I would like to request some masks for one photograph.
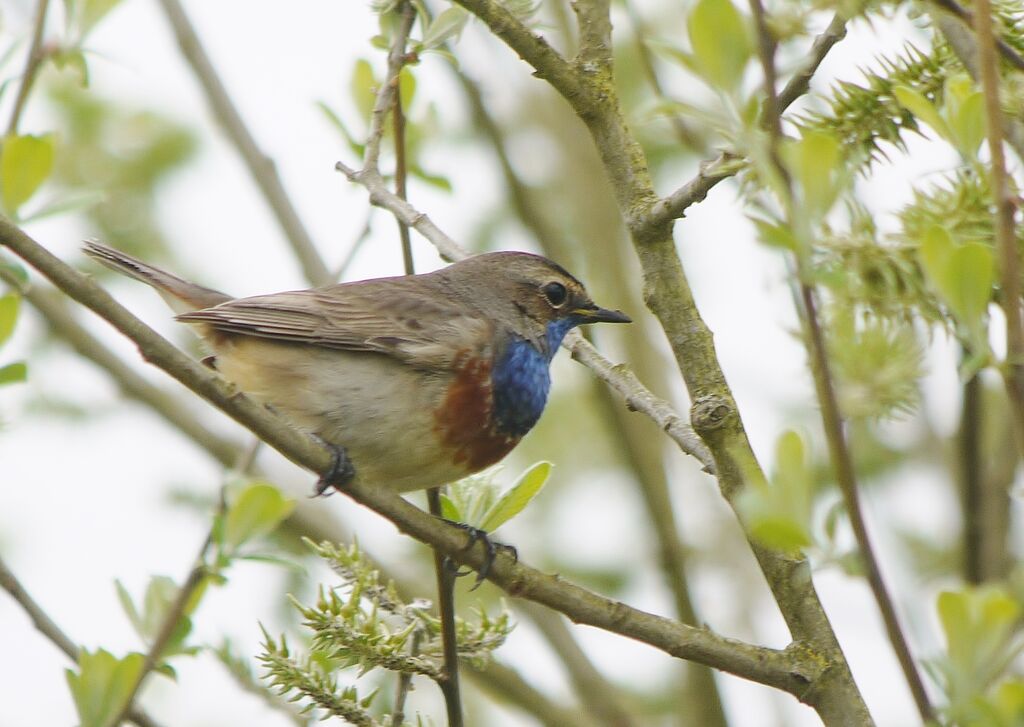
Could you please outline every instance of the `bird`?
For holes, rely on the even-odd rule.
[[[560,265],[542,256],[514,250],[476,254],[433,272],[348,282],[307,289],[238,298],[188,281],[97,241],[88,241],[82,251],[105,266],[154,287],[176,314],[176,320],[190,325],[213,353],[204,361],[244,392],[327,444],[334,454],[332,466],[317,482],[316,495],[356,482],[401,493],[445,485],[482,470],[502,460],[538,422],[552,386],[549,366],[566,334],[580,324],[632,322],[627,314],[595,305],[582,283]]]

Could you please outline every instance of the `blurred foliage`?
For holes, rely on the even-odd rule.
[[[66,77],[55,78],[49,89],[49,96],[58,119],[61,141],[54,174],[55,181],[67,190],[90,201],[85,213],[96,234],[106,243],[130,253],[151,259],[167,258],[168,249],[158,216],[157,195],[172,173],[179,170],[196,157],[198,144],[193,132],[180,124],[149,110],[133,110],[92,90],[84,89]]]

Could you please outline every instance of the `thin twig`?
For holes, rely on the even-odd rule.
[[[546,575],[505,555],[498,555],[487,578],[515,596],[542,603],[561,612],[576,622],[585,623],[647,643],[675,656],[692,660],[805,697],[811,684],[820,676],[832,677],[834,670],[802,648],[781,651],[750,645],[639,610],[598,595],[558,577]],[[246,397],[216,375],[181,352],[125,309],[91,280],[73,270],[8,221],[0,217],[0,245],[7,247],[71,297],[100,315],[135,343],[143,357],[239,422],[291,460],[315,472],[326,472],[332,464],[332,452],[317,439],[293,428],[279,416]],[[353,483],[345,493],[390,520],[402,531],[439,549],[460,563],[479,570],[487,558],[481,547],[468,549],[466,532],[434,518],[388,490]]]
[[[212,111],[249,170],[250,174],[270,207],[281,229],[296,255],[307,279],[315,285],[326,285],[334,282],[329,271],[285,190],[272,159],[261,151],[226,90],[179,0],[159,0],[176,38],[183,55],[191,67],[205,94]]]
[[[975,26],[976,30],[981,27],[981,23],[986,23],[989,29],[989,36],[994,39],[994,45],[1006,60],[1017,69],[1024,70],[1024,58],[1001,37],[995,34],[991,22],[991,8],[990,3],[985,3],[989,10],[989,21],[980,20],[976,17],[975,13],[958,4],[955,0],[931,0],[936,6],[951,13],[969,25]],[[981,5],[976,2],[976,9],[980,10]]]
[[[707,472],[714,472],[714,461],[705,445],[681,416],[673,411],[669,404],[655,396],[638,381],[633,373],[623,364],[614,364],[605,358],[576,332],[569,332],[563,344],[576,359],[592,370],[599,378],[621,394],[630,408],[648,415],[674,440],[683,452],[698,459]],[[365,170],[357,171],[338,161],[336,167],[350,180],[367,188],[372,204],[385,208],[401,221],[413,228],[434,245],[442,256],[449,260],[464,259],[468,254],[461,246],[434,224],[428,217],[387,189],[382,178]]]
[[[17,133],[18,125],[39,70],[47,55],[44,51],[42,41],[45,29],[49,0],[38,0],[33,25],[32,38],[24,69],[21,76],[21,81],[8,124],[6,134],[13,135]]]
[[[56,624],[31,596],[0,556],[0,587],[10,595],[28,615],[36,629],[54,644],[72,661],[77,663],[79,658],[79,649],[75,644]],[[157,723],[140,708],[134,707],[125,713],[126,718],[140,727],[158,727]]]
[[[635,0],[628,0],[624,5],[632,27],[632,35],[643,74],[657,99],[662,102],[671,101],[659,78],[652,54],[646,40],[653,34],[637,8]],[[685,147],[703,153],[707,151],[706,140],[689,126],[680,113],[673,113],[668,116],[668,120],[678,141]]]
[[[1006,360],[1003,373],[1018,441],[1018,453],[1024,456],[1024,324],[1021,313],[1021,293],[1019,252],[1014,228],[1015,202],[1010,189],[1005,159],[1003,114],[1000,100],[998,59],[995,50],[991,0],[976,0],[974,16],[978,50],[978,62],[981,84],[985,100],[987,136],[990,155],[990,187],[995,206],[995,236],[1000,265],[1000,302],[1006,321]]]
[[[986,479],[983,472],[981,451],[982,427],[982,386],[980,374],[975,373],[962,385],[962,397],[960,427],[957,444],[963,515],[963,574],[965,582],[979,584],[986,580],[987,549],[985,544],[988,536],[985,526],[985,489]],[[968,357],[965,350],[962,358]]]
[[[662,574],[674,597],[677,616],[686,623],[699,624],[693,608],[685,565],[684,548],[673,511],[664,467],[664,440],[652,437],[643,419],[630,416],[629,411],[621,407],[613,390],[595,379],[596,396],[616,428],[612,439],[631,465],[652,522]],[[567,238],[557,233],[536,196],[515,170],[500,126],[484,103],[479,85],[460,68],[450,64],[451,69],[462,87],[470,106],[475,124],[486,138],[499,163],[512,209],[545,254],[557,260],[570,258]],[[727,727],[719,693],[711,669],[695,664],[692,669],[685,669],[683,688],[677,691],[679,703],[700,716],[707,727]],[[664,378],[664,369],[656,359],[648,340],[648,331],[638,324],[623,332],[633,366],[645,367],[644,379],[653,383]],[[629,310],[643,306],[638,296],[634,294],[625,278],[627,269],[610,259],[609,264],[599,267],[600,272],[610,279],[605,283],[630,298]],[[591,679],[592,693],[581,694],[581,701],[587,704],[596,704],[618,691],[607,679],[602,685]],[[563,654],[552,644],[555,653],[563,660],[586,658],[583,653]],[[688,434],[703,448],[702,443],[691,430]],[[590,669],[600,676],[599,670],[591,663]]]
[[[843,429],[843,422],[834,387],[829,358],[818,315],[814,289],[805,279],[802,261],[798,256],[796,261],[803,311],[802,319],[806,327],[812,373],[831,459],[871,589],[883,618],[888,636],[899,661],[923,721],[928,722],[934,718],[933,710],[883,578],[868,532],[860,501],[855,469]],[[769,133],[769,156],[782,182],[782,201],[790,224],[794,224],[795,214],[791,179],[779,155],[779,145],[782,139],[781,118],[782,110],[775,91],[775,40],[770,30],[761,0],[749,0],[757,30],[759,56],[764,74],[765,104],[766,116],[764,124]]]
[[[409,672],[400,672],[397,681],[395,698],[390,722],[392,727],[402,727],[405,717],[404,712],[406,700],[412,685],[413,674]],[[412,657],[418,656],[421,637],[421,631],[415,630],[410,639],[408,654]]]
[[[491,659],[486,665],[475,669],[471,667],[468,673],[477,686],[505,704],[514,706],[534,717],[543,727],[596,727],[596,723],[585,710],[579,707],[567,707],[556,703],[525,680],[519,672],[504,664]]]
[[[735,175],[746,165],[740,156],[730,152],[724,152],[715,159],[702,162],[697,176],[669,195],[656,202],[642,219],[637,220],[634,224],[640,231],[641,236],[647,231],[652,231],[673,220],[683,217],[689,207],[704,200],[709,191],[720,182]],[[846,16],[837,12],[823,32],[816,37],[806,58],[797,71],[792,75],[782,91],[778,93],[776,105],[780,114],[809,90],[810,81],[829,51],[846,36]]]
[[[825,432],[837,480],[871,590],[881,613],[888,637],[895,652],[922,720],[929,724],[935,717],[930,701],[886,585],[867,529],[851,454],[843,432],[843,423],[835,392],[828,354],[819,322],[813,289],[807,283],[801,283],[801,293],[809,334],[813,376]]]
[[[143,665],[132,689],[127,696],[119,716],[112,724],[117,725],[134,706],[134,702],[148,676],[160,663],[163,653],[178,630],[181,620],[185,615],[197,590],[202,586],[209,573],[209,568],[206,561],[208,552],[214,541],[214,530],[218,519],[215,515],[213,522],[195,559],[195,563],[185,581],[179,589],[164,618],[145,656]],[[226,508],[224,488],[221,488],[218,515],[223,514]],[[240,463],[244,463],[244,456]]]
[[[407,173],[405,119],[400,90],[402,70],[406,62],[406,44],[417,14],[411,3],[404,2],[398,7],[399,22],[389,50],[387,72],[383,84],[377,93],[364,154],[364,168],[379,173],[379,154],[384,132],[384,121],[390,111],[392,115],[396,159],[395,194],[400,200],[407,201]],[[463,721],[459,679],[459,667],[455,612],[455,589],[456,567],[439,549],[433,549],[437,586],[444,666],[443,677],[436,680],[445,700],[449,727],[462,727]],[[401,219],[395,218],[398,225],[405,275],[415,275],[415,270],[409,228]],[[436,517],[442,517],[440,488],[430,488],[427,493],[429,512]],[[399,693],[403,699],[411,681],[404,673],[399,679]]]
[[[585,653],[570,631],[563,616],[531,603],[525,603],[520,606],[545,637],[563,661],[574,688],[585,706],[598,722],[606,727],[632,727],[638,723],[619,702],[620,696],[617,689],[605,679]]]

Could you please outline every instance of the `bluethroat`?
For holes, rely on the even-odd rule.
[[[501,460],[538,421],[550,389],[549,365],[566,333],[580,324],[631,321],[624,313],[595,305],[580,282],[559,265],[543,257],[521,252],[497,252],[474,256],[432,273],[367,280],[238,299],[184,280],[105,245],[89,241],[84,252],[105,265],[154,287],[178,314],[177,320],[190,324],[213,351],[212,364],[227,380],[334,447],[335,467],[321,479],[317,492],[354,481],[401,492],[442,485],[479,471]]]

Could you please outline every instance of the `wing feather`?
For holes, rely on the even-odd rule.
[[[442,293],[421,285],[410,286],[406,277],[344,284],[322,288],[235,299],[216,306],[180,315],[177,320],[205,324],[221,332],[351,351],[376,352],[394,356],[414,365],[432,368],[450,366],[453,358],[460,350],[485,346],[491,340],[492,326],[484,319],[467,311]]]

